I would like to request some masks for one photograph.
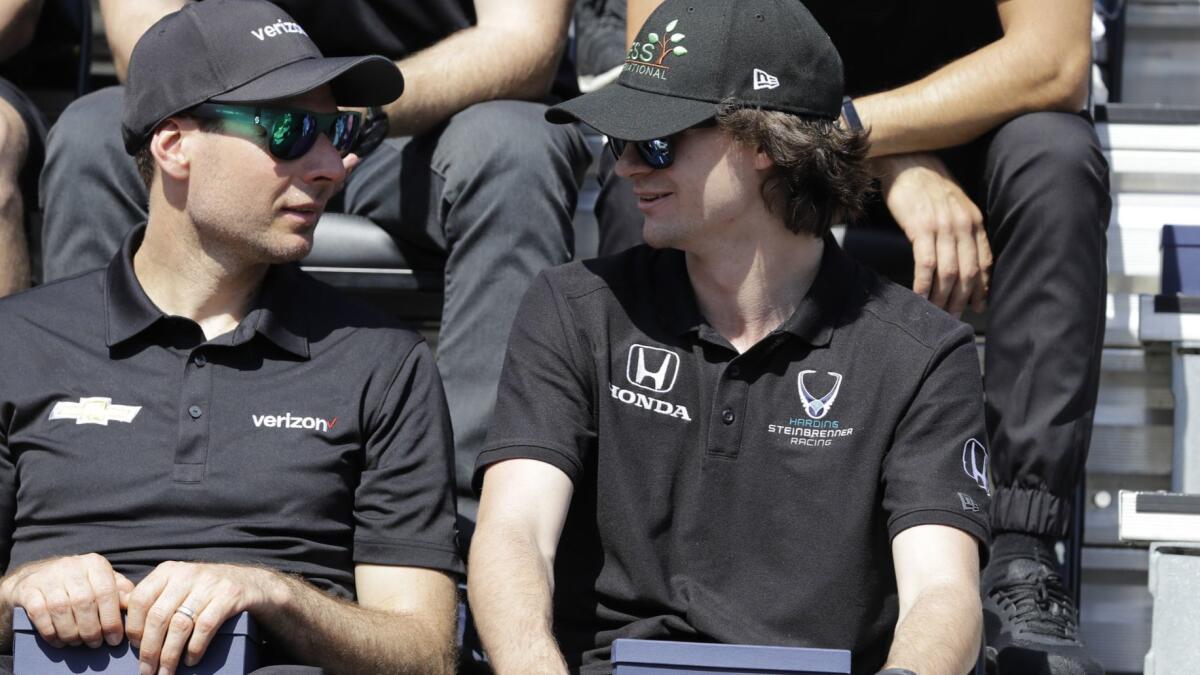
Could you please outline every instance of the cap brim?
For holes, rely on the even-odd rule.
[[[261,76],[246,84],[213,97],[210,101],[228,103],[245,103],[277,100],[305,93],[325,84],[331,85],[338,106],[380,106],[390,103],[400,96],[404,87],[403,78],[395,63],[381,56],[314,58],[293,62]]]
[[[712,102],[674,97],[627,87],[618,82],[591,93],[570,100],[550,108],[545,115],[548,121],[558,124],[580,121],[611,137],[631,141],[641,141],[664,137],[683,131],[717,115],[717,105]]]

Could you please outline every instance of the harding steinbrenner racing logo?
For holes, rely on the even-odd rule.
[[[835,372],[827,373],[834,378],[834,383],[829,392],[819,398],[812,395],[808,390],[805,384],[805,375],[817,372],[813,370],[805,370],[800,372],[797,379],[799,392],[806,414],[813,419],[822,419],[827,415],[839,391],[842,380],[842,375]]]
[[[785,437],[790,445],[814,447],[830,447],[835,440],[851,436],[854,431],[853,427],[845,426],[839,419],[826,419],[839,393],[843,380],[842,374],[830,371],[826,372],[825,376],[832,381],[823,395],[818,396],[814,394],[810,386],[820,387],[825,378],[816,374],[817,370],[802,370],[797,376],[797,388],[804,415],[791,417],[785,421],[767,425],[768,433]],[[817,376],[806,379],[810,375]]]
[[[629,383],[634,386],[660,395],[670,392],[675,385],[680,367],[680,356],[672,350],[637,344],[630,347],[627,359],[626,376]],[[681,419],[691,421],[690,413],[685,406],[649,396],[645,394],[620,387],[610,382],[610,395],[623,403],[636,406],[656,413]]]

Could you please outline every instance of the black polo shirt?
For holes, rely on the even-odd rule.
[[[288,265],[271,268],[256,305],[233,331],[208,341],[194,321],[164,315],[147,297],[133,273],[132,256],[145,229],[134,230],[108,268],[0,299],[0,568],[56,556],[96,551],[110,560],[118,571],[137,579],[165,559],[260,564],[301,575],[318,586],[350,598],[354,592],[353,568],[356,563],[413,566],[463,572],[456,550],[450,429],[441,386],[430,350],[421,339]]]
[[[908,527],[926,524],[955,526],[984,543],[988,538],[985,436],[980,372],[971,329],[915,295],[860,268],[829,239],[813,288],[787,323],[741,355],[700,316],[681,252],[640,246],[612,257],[557,267],[541,275],[525,297],[512,331],[491,433],[476,468],[477,487],[488,465],[511,458],[531,458],[553,464],[574,480],[575,494],[556,558],[555,632],[569,663],[587,673],[607,672],[611,640],[629,637],[852,649],[855,673],[872,673],[883,663],[897,616],[897,592],[889,540]]]

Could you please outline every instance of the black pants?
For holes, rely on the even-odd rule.
[[[988,302],[985,377],[986,409],[994,483],[992,510],[993,529],[1063,537],[1069,530],[1074,488],[1085,467],[1098,386],[1106,303],[1106,230],[1111,211],[1107,165],[1089,117],[1063,113],[1035,113],[1019,116],[970,144],[938,153],[983,213],[995,259]],[[613,178],[604,182],[596,211],[600,226],[600,254],[616,252],[641,241],[641,218],[626,179]],[[848,227],[845,249],[901,283],[912,285],[912,252],[879,263],[868,248],[874,231],[898,228],[881,201],[876,202],[865,221]],[[602,165],[602,176],[611,176],[612,158]]]

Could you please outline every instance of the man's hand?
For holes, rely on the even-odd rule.
[[[195,665],[202,657],[215,633],[226,620],[242,611],[251,611],[266,605],[269,595],[269,586],[273,578],[270,572],[256,568],[230,565],[176,562],[163,562],[134,588],[129,598],[126,622],[126,632],[132,645],[140,650],[140,671],[142,675],[175,673],[186,651],[185,663],[189,666]]]
[[[116,646],[125,635],[121,620],[121,609],[135,586],[127,578],[115,571],[104,557],[94,554],[58,558],[27,564],[5,577],[0,587],[1,606],[24,608],[31,622],[44,640],[56,647],[84,644],[96,649],[104,642]]]
[[[880,174],[882,191],[887,207],[912,244],[914,261],[913,291],[958,318],[968,305],[977,313],[984,310],[993,259],[981,212],[954,180],[940,159],[928,152],[877,158],[874,163]]]

